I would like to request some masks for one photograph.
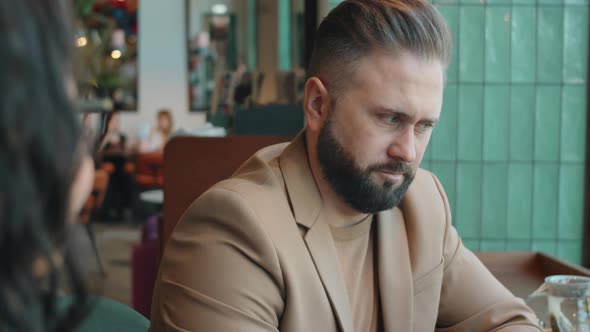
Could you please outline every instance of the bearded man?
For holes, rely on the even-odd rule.
[[[343,332],[391,331],[407,332],[458,331],[541,331],[532,312],[497,281],[472,253],[464,247],[451,221],[448,200],[441,185],[434,175],[419,167],[433,130],[441,115],[445,70],[450,61],[451,37],[443,18],[426,0],[350,0],[340,3],[322,22],[317,33],[305,87],[306,127],[291,143],[268,147],[255,154],[229,179],[217,184],[196,200],[183,216],[168,243],[161,265],[152,310],[152,331],[298,331]]]

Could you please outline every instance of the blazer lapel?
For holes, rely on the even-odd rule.
[[[413,324],[413,284],[411,266],[404,219],[400,209],[395,209],[379,213],[377,217],[377,240],[379,284],[384,331],[388,332],[401,331],[411,332]]]
[[[295,219],[297,223],[307,229],[303,238],[330,302],[342,332],[352,332],[353,330],[351,310],[344,281],[338,261],[336,250],[328,223],[322,212],[322,200],[309,166],[303,130],[284,151],[279,158],[279,166],[281,170]]]
[[[338,261],[336,250],[329,227],[325,220],[319,220],[308,231],[304,237],[306,244],[323,284],[339,323],[342,331],[349,332],[353,332],[352,318],[349,299],[348,298],[345,284]]]

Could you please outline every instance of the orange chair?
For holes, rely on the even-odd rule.
[[[135,167],[132,168],[131,165],[126,165],[126,169],[129,171],[133,170],[135,174],[135,184],[141,189],[145,189],[162,188],[164,184],[163,163],[163,152],[154,152],[152,153],[144,153],[138,155],[135,163]]]
[[[115,167],[112,163],[108,162],[103,162],[101,165],[101,169],[105,170],[109,175],[113,173],[115,171]]]

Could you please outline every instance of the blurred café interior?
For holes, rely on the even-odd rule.
[[[302,103],[307,64],[317,25],[338,0],[181,0],[159,1],[119,0],[77,0],[75,51],[80,114],[87,138],[97,145],[94,189],[80,217],[89,257],[96,258],[95,273],[101,281],[100,294],[124,303],[149,318],[152,291],[160,254],[176,222],[190,203],[211,185],[231,175],[235,169],[259,148],[294,137],[305,126]],[[590,274],[590,196],[586,158],[588,147],[588,53],[590,6],[589,0],[431,0],[445,17],[453,36],[453,58],[446,75],[442,116],[420,167],[436,173],[448,195],[454,223],[465,245],[475,252],[490,270],[521,297],[531,293],[546,274]]]

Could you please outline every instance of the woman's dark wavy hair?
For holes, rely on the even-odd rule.
[[[73,259],[72,251],[66,248],[70,185],[79,165],[81,129],[67,93],[66,78],[71,76],[71,51],[73,40],[70,0],[0,0],[0,330],[7,328],[12,331],[71,331],[87,311],[87,295],[85,285]],[[58,271],[63,268],[73,300],[69,308],[59,310],[56,303],[60,277]],[[46,270],[41,277],[34,271],[33,266],[41,261]]]

